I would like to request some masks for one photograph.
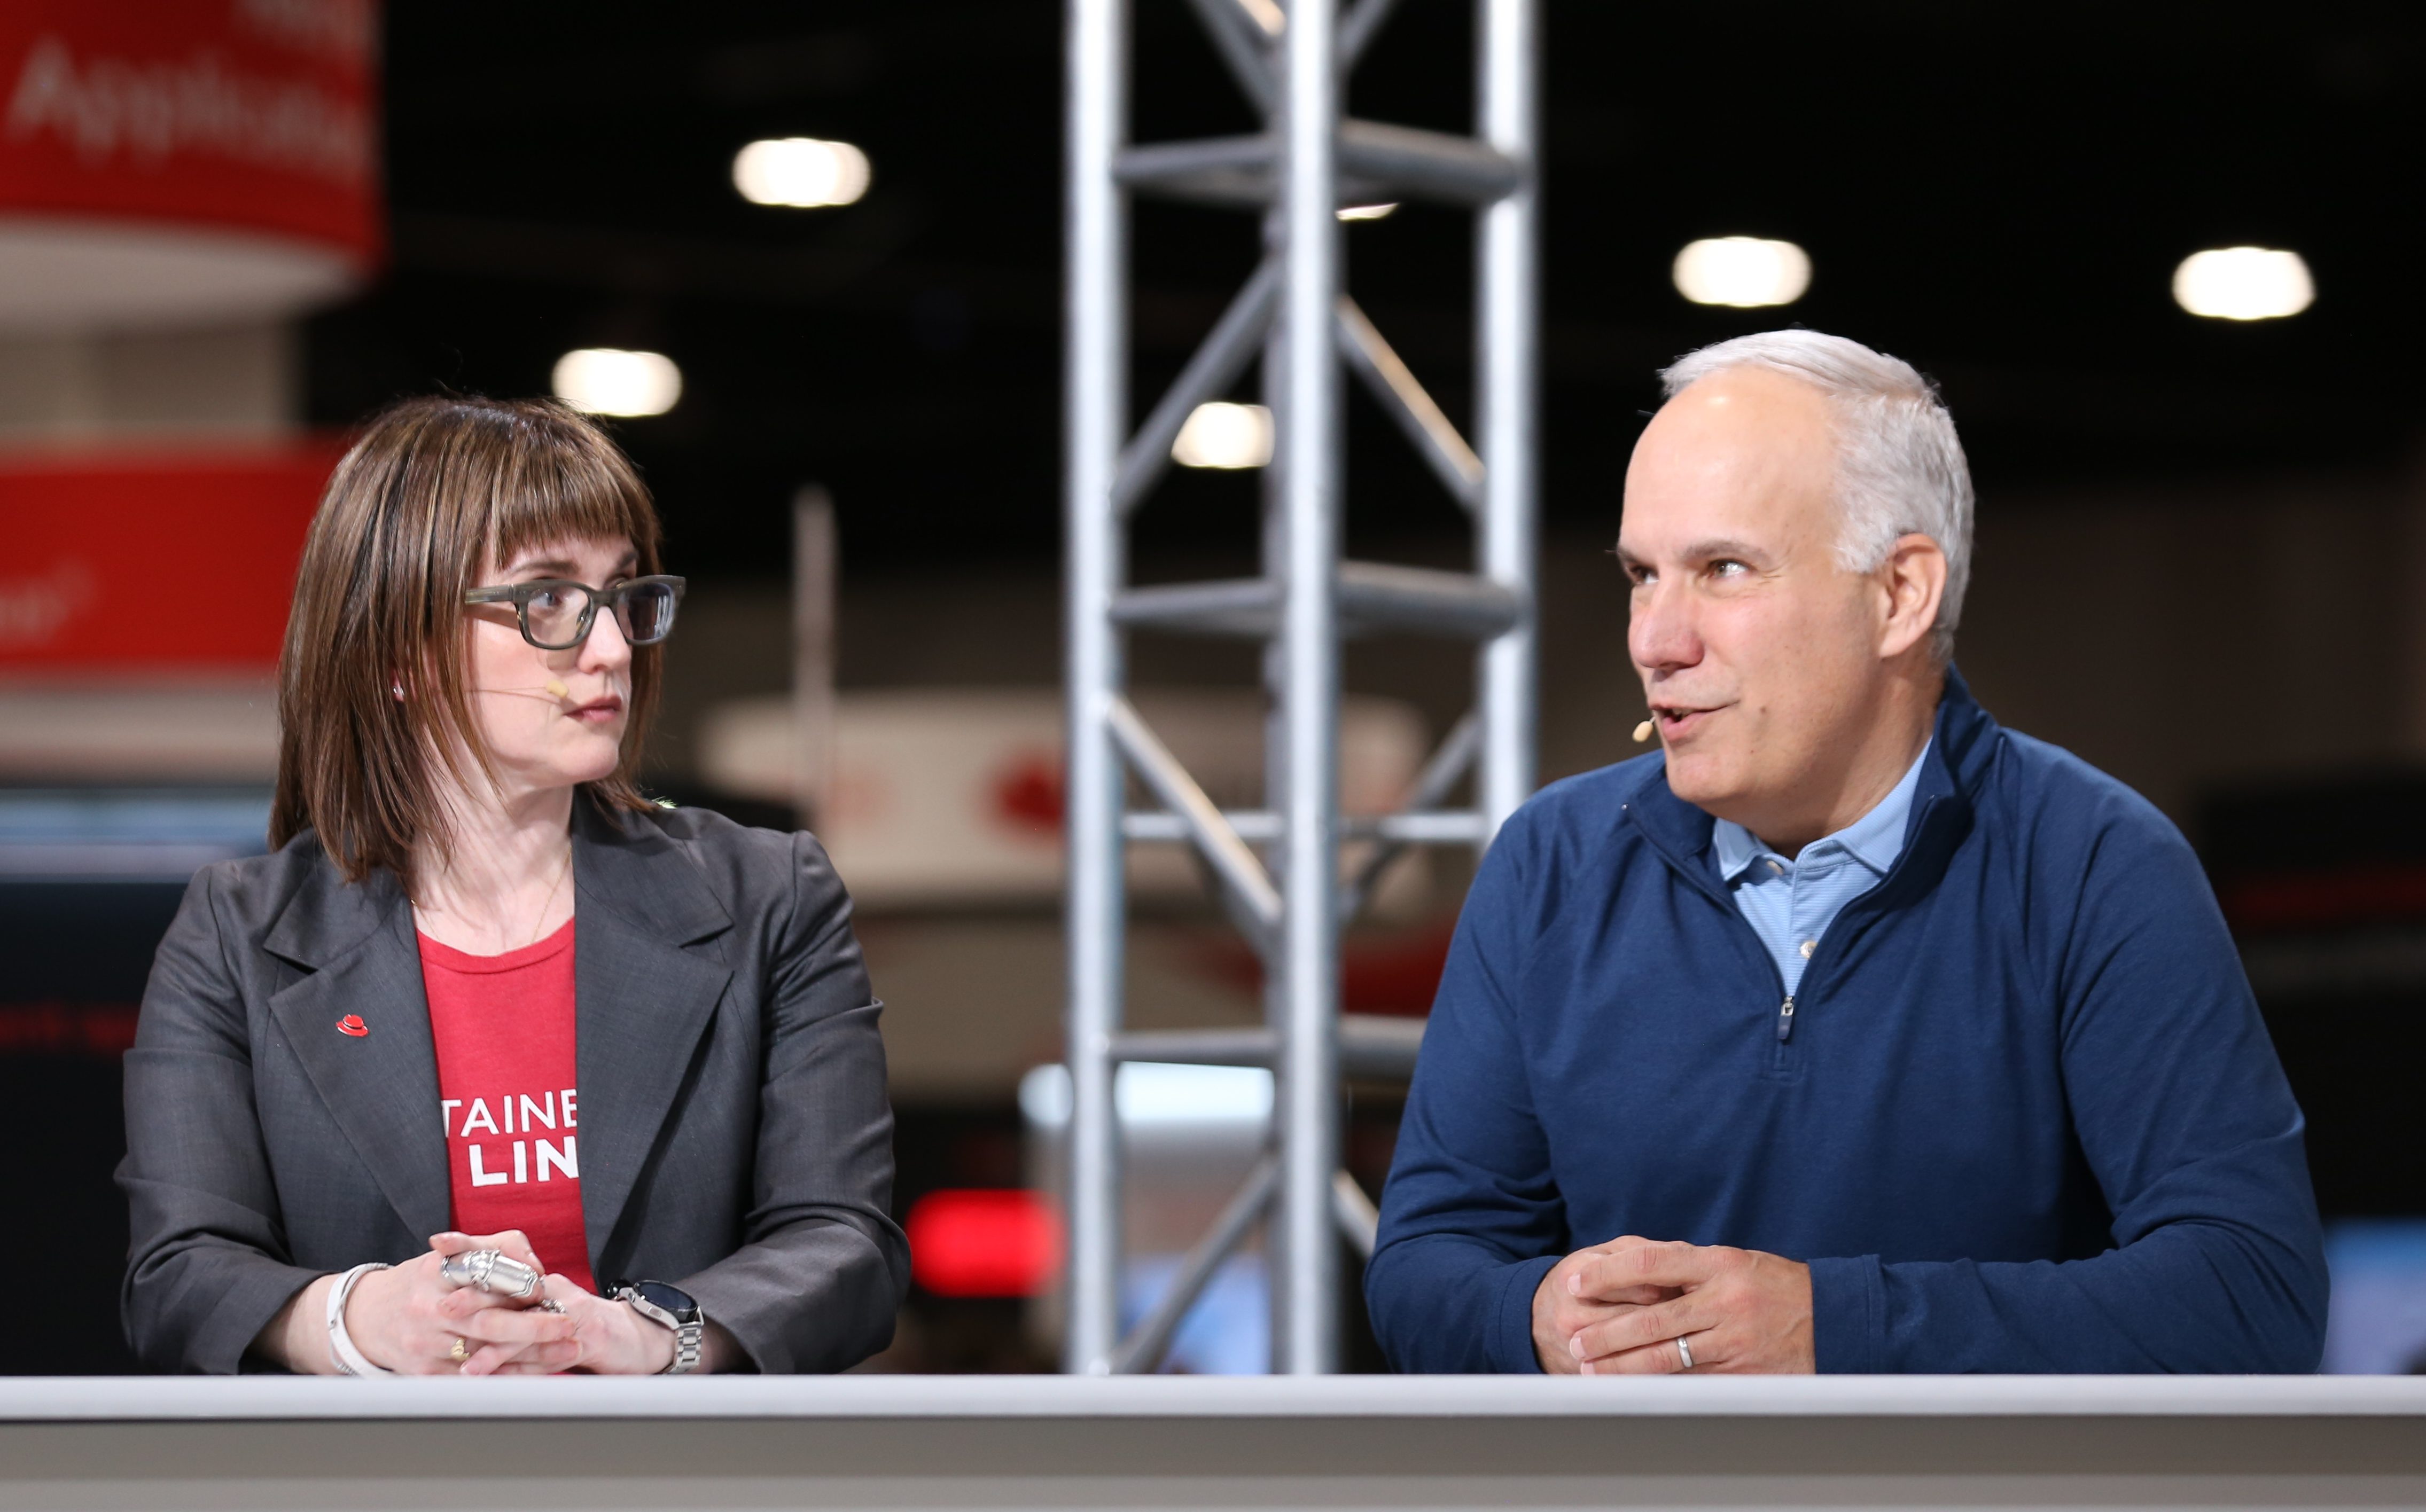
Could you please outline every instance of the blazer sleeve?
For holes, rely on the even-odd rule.
[[[122,1058],[127,1150],[116,1176],[130,1206],[130,1257],[121,1291],[121,1320],[128,1344],[141,1363],[155,1370],[231,1374],[239,1370],[251,1341],[286,1302],[320,1273],[288,1263],[286,1241],[256,1106],[246,1013],[230,958],[215,866],[198,873],[156,954],[139,1016],[136,1043]]]
[[[909,1279],[908,1243],[890,1216],[893,1128],[879,1014],[850,922],[849,898],[816,840],[802,832],[791,838],[789,915],[772,934],[767,988],[768,1021],[752,1209],[736,1253],[678,1283],[700,1302],[708,1318],[732,1333],[757,1370],[770,1374],[843,1370],[889,1344]]]

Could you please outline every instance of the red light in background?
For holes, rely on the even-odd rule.
[[[26,1053],[82,1054],[114,1059],[134,1044],[137,1016],[135,1005],[74,1004],[54,1001],[0,1006],[0,1053]]]
[[[1027,754],[995,779],[995,799],[997,817],[1012,828],[1059,838],[1065,817],[1064,782],[1058,753]]]
[[[1046,1288],[1061,1265],[1061,1231],[1057,1215],[1035,1192],[1024,1189],[959,1189],[931,1192],[913,1204],[904,1225],[911,1250],[914,1281],[930,1292],[946,1296],[1028,1296]]]

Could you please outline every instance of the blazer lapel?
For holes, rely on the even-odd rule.
[[[395,878],[380,871],[359,884],[348,884],[325,860],[286,905],[264,941],[265,948],[308,973],[269,998],[271,1015],[332,1115],[411,1233],[427,1236],[447,1227],[450,1198],[435,1057],[410,907]],[[360,1036],[339,1030],[349,1015],[362,1021]]]
[[[715,939],[732,926],[730,916],[702,880],[692,863],[646,821],[600,812],[585,798],[577,800],[574,837],[577,909],[576,945],[577,1062],[581,1103],[580,1168],[586,1231],[593,1266],[599,1265],[690,1065],[698,1041],[732,978]]]

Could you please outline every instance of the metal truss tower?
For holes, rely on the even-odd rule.
[[[1370,1254],[1374,1209],[1340,1166],[1342,1075],[1405,1074],[1420,1025],[1339,1014],[1339,937],[1390,861],[1410,844],[1484,844],[1533,785],[1537,285],[1536,113],[1539,0],[1477,0],[1477,121],[1471,138],[1344,117],[1345,80],[1395,7],[1391,0],[1188,0],[1265,129],[1252,136],[1140,145],[1127,141],[1128,0],[1067,0],[1066,411],[1070,1145],[1067,1370],[1090,1373],[1152,1370],[1205,1281],[1260,1219],[1274,1261],[1274,1369],[1297,1375],[1337,1368],[1342,1240]],[[1270,1066],[1278,1075],[1270,1148],[1158,1302],[1125,1337],[1119,1330],[1122,1214],[1113,1072],[1125,1060]],[[1278,439],[1266,484],[1263,573],[1242,580],[1135,588],[1126,582],[1125,524],[1163,472],[1181,426],[1199,403],[1221,397],[1257,357]],[[1343,288],[1340,208],[1411,198],[1468,208],[1477,215],[1474,440],[1470,444]],[[1131,841],[1192,844],[1266,968],[1265,1028],[1146,1033],[1124,1029],[1124,846]],[[1263,217],[1265,257],[1176,379],[1132,433],[1127,423],[1127,203],[1134,192],[1228,205]],[[1341,637],[1376,632],[1463,636],[1478,645],[1477,703],[1431,758],[1401,812],[1343,826],[1337,789]],[[1260,639],[1270,700],[1265,807],[1259,812],[1220,811],[1127,700],[1123,638],[1131,627]],[[1342,560],[1343,366],[1370,390],[1475,525],[1474,571],[1456,573]],[[1157,807],[1127,812],[1131,777]],[[1442,806],[1470,774],[1471,806]]]

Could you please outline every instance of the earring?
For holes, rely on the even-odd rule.
[[[399,682],[392,684],[392,695],[397,701],[403,701],[405,695]]]

